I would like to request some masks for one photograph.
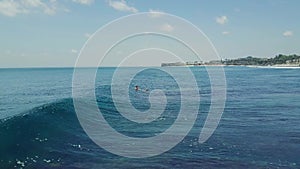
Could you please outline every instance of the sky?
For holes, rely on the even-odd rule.
[[[154,0],[148,1],[126,0],[15,0],[0,0],[0,67],[4,68],[11,67],[73,67],[75,64],[80,51],[88,39],[100,28],[112,21],[121,17],[142,12],[151,12],[156,11],[175,15],[185,19],[199,28],[209,39],[216,49],[222,59],[236,58],[249,56],[262,57],[273,57],[278,54],[300,54],[300,24],[299,20],[300,16],[298,9],[300,5],[300,1],[296,0],[228,0],[224,1],[214,0],[191,0],[187,1],[171,0]],[[178,29],[166,23],[162,28],[167,32],[171,32]],[[126,25],[121,27],[121,31],[127,29]],[[151,57],[148,53],[147,57]]]

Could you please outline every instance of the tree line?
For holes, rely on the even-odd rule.
[[[295,54],[291,55],[286,55],[280,54],[272,58],[259,58],[250,56],[243,58],[234,59],[230,59],[222,60],[222,64],[229,65],[251,65],[268,66],[284,64],[295,64],[299,66],[300,66],[300,56]]]

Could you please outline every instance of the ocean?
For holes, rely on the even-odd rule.
[[[169,150],[156,156],[145,158],[132,158],[116,155],[102,148],[92,141],[79,123],[74,107],[72,96],[72,84],[73,68],[42,68],[0,69],[0,168],[6,169],[15,168],[44,168],[80,169],[125,168],[300,168],[300,69],[252,68],[240,66],[224,67],[227,86],[227,94],[224,112],[217,128],[209,139],[203,143],[199,143],[198,138],[209,110],[211,97],[211,86],[205,67],[190,67],[197,82],[200,97],[198,115],[194,125],[185,137],[179,143]],[[149,95],[152,90],[159,89],[164,92],[167,102],[162,113],[159,118],[150,123],[135,123],[121,116],[113,100],[111,91],[113,85],[112,76],[116,68],[99,68],[96,79],[95,91],[83,88],[83,92],[95,92],[97,105],[110,125],[117,131],[129,137],[148,138],[164,132],[173,124],[181,108],[180,103],[182,89],[189,92],[189,81],[183,81],[185,87],[179,86],[172,76],[154,67],[144,70],[134,77],[128,86],[130,102],[135,109],[141,111],[147,111],[152,106],[149,100]],[[113,96],[118,98],[119,104],[125,103],[125,96],[118,92]],[[171,67],[176,75],[185,77],[180,67]],[[138,68],[120,68],[125,75]],[[137,91],[133,90],[135,85],[139,85],[141,90]],[[87,75],[91,71],[87,68],[80,68],[86,70]],[[122,83],[122,77],[118,82]],[[125,109],[129,105],[123,105]]]

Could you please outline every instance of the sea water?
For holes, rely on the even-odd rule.
[[[210,82],[205,67],[194,67],[190,68],[196,78],[200,97],[198,116],[194,126],[186,137],[172,149],[162,154],[150,158],[135,159],[114,155],[95,144],[87,135],[79,123],[74,109],[72,97],[72,82],[73,68],[65,68],[0,69],[0,168],[84,168],[88,169],[93,168],[300,168],[300,140],[300,69],[278,69],[238,67],[224,67],[227,85],[227,96],[225,109],[221,120],[214,134],[205,143],[199,144],[198,138],[210,106],[211,92]],[[130,84],[128,93],[132,106],[141,112],[151,108],[149,97],[150,90],[159,89],[165,92],[168,102],[161,117],[149,124],[134,123],[121,116],[116,109],[111,96],[112,76],[116,68],[99,68],[97,75],[94,90],[99,108],[111,126],[117,131],[131,137],[152,137],[168,129],[175,120],[180,108],[180,90],[189,90],[187,80],[185,88],[181,89],[171,76],[155,68],[146,69],[134,78]],[[149,92],[137,92],[133,89],[135,85],[139,85],[141,89],[148,89]],[[168,68],[173,70],[180,76],[185,76],[181,71],[180,67]],[[123,72],[130,74],[135,68],[121,68]],[[88,68],[84,68],[87,74],[91,73]],[[124,98],[121,95],[113,97]],[[92,92],[87,88],[85,92]]]

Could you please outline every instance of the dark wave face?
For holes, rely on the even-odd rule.
[[[80,126],[75,113],[71,99],[66,99],[59,102],[38,107],[31,110],[23,115],[16,116],[1,122],[0,134],[2,139],[0,141],[0,150],[1,168],[12,168],[16,166],[19,168],[50,168],[54,167],[63,168],[81,167],[73,159],[89,160],[90,153],[101,151],[87,136]],[[83,168],[89,168],[87,166]]]

